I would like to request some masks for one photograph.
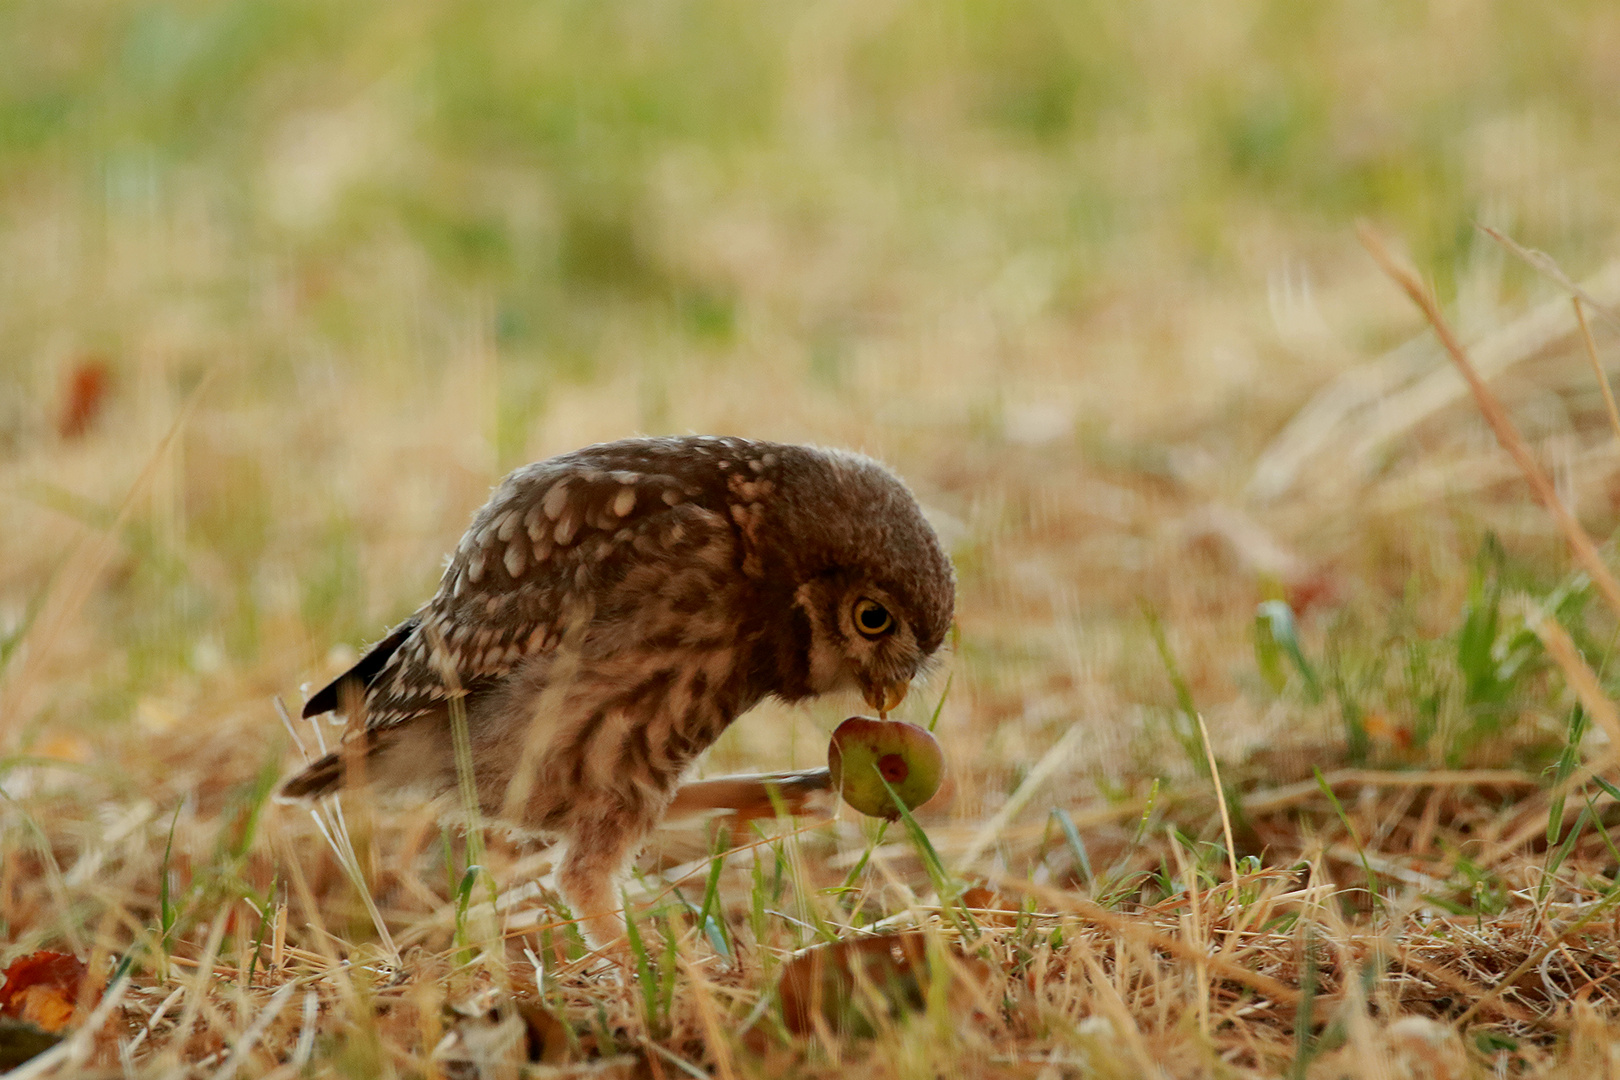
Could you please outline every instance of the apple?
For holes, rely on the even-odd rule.
[[[879,778],[886,782],[909,811],[927,802],[940,788],[945,764],[941,747],[930,732],[914,724],[857,716],[848,718],[834,731],[829,747],[828,762],[832,786],[838,789],[847,803],[864,814],[894,820],[900,813]]]

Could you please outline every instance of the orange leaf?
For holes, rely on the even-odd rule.
[[[4,983],[0,987],[0,1015],[28,1021],[44,1031],[54,1033],[66,1027],[73,1015],[86,971],[85,965],[72,955],[41,950],[15,960],[4,972]]]
[[[71,372],[64,390],[63,400],[57,422],[58,433],[65,439],[73,439],[84,435],[97,420],[104,408],[111,386],[111,372],[107,363],[98,357],[90,356],[81,360]]]

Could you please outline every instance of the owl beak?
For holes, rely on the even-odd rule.
[[[882,716],[898,707],[905,697],[909,688],[909,681],[896,681],[885,684],[868,686],[863,695],[866,702]]]

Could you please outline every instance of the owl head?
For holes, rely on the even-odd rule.
[[[791,584],[795,647],[804,689],[810,696],[855,688],[872,708],[884,713],[899,704],[913,680],[936,654],[950,627],[954,612],[954,572],[937,536],[906,486],[881,464],[858,454],[804,447],[785,448],[779,456],[777,497],[768,501],[761,529],[773,532],[771,550],[780,553],[781,565],[769,568],[772,575]]]

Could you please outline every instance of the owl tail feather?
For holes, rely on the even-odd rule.
[[[334,793],[342,783],[345,771],[342,756],[336,752],[328,754],[312,763],[283,783],[278,793],[279,798],[290,800],[309,799]]]
[[[370,767],[382,752],[388,749],[394,742],[392,733],[367,732],[359,738],[347,740],[337,749],[310,763],[283,783],[275,795],[278,800],[289,801],[317,798],[334,794],[344,785],[364,785],[367,781]]]

